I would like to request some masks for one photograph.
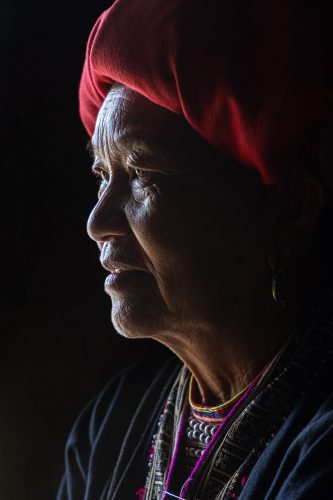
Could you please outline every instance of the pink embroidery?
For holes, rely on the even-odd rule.
[[[241,479],[241,485],[243,488],[247,480],[247,477],[245,476],[244,475]]]
[[[145,493],[145,488],[144,487],[140,488],[138,491],[137,489],[136,496],[138,496],[138,500],[143,500]]]

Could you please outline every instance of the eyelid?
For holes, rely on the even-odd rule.
[[[97,174],[100,172],[98,171],[103,171],[107,173],[108,173],[108,169],[103,163],[100,159],[95,159],[95,160],[91,168],[93,172],[93,173]]]
[[[163,168],[157,168],[153,162],[149,164],[142,161],[135,160],[132,158],[128,158],[126,164],[128,169],[133,170],[137,169],[148,173],[155,174],[170,175],[175,174],[171,171]]]
[[[103,160],[102,160],[97,156],[95,155],[93,163],[93,166],[100,166],[105,168],[105,164],[104,164]]]
[[[143,165],[138,164],[134,165],[127,165],[128,169],[131,170],[141,170],[141,171],[153,174],[156,173],[156,174],[161,173],[161,174],[165,172],[164,171],[160,169],[153,168]]]
[[[92,174],[97,177],[100,177],[101,173],[100,169],[98,168],[94,165],[91,168]]]

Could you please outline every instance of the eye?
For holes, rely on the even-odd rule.
[[[104,171],[105,170],[100,170],[99,174],[101,178],[104,182],[108,182],[109,180],[109,176],[108,172]]]
[[[144,188],[149,187],[160,182],[162,178],[164,173],[164,169],[159,169],[160,159],[150,154],[145,151],[133,149],[127,158],[127,165],[129,176],[130,181],[133,182],[136,187],[140,188]]]
[[[98,177],[101,183],[106,182],[106,183],[109,182],[109,173],[105,170],[99,167],[94,167],[92,171],[95,176]]]
[[[137,181],[142,187],[142,185],[146,187],[147,187],[155,182],[157,182],[158,179],[161,175],[161,173],[154,171],[146,169],[144,169],[136,167],[127,167],[129,168],[130,176],[130,180],[133,181]]]
[[[148,172],[142,169],[138,168],[132,168],[133,174],[134,172],[135,177],[140,178],[145,178],[150,174],[151,176],[151,172]]]

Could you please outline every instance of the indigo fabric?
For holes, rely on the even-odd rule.
[[[58,495],[56,500],[87,500],[136,499],[136,492],[145,485],[149,450],[163,403],[180,369],[180,362],[173,357],[168,360],[158,360],[126,369],[114,378],[99,396],[90,403],[82,412],[74,425],[67,443],[65,457],[65,472]]]
[[[114,379],[97,399],[92,402],[81,414],[73,428],[67,444],[65,473],[57,500],[126,500],[139,498],[146,481],[148,456],[153,433],[165,401],[180,367],[178,360],[171,358],[166,362],[158,361],[126,370]],[[274,499],[282,500],[319,498],[323,500],[332,498],[333,458],[333,403],[332,386],[333,366],[329,364],[318,365],[318,371],[296,396],[295,404],[282,425],[261,453],[249,474],[244,477],[244,483],[239,500]]]

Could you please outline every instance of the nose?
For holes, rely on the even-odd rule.
[[[130,227],[124,211],[124,193],[117,189],[116,178],[108,184],[89,216],[87,223],[87,231],[89,236],[98,243],[108,241],[115,236],[123,236],[129,233]]]

